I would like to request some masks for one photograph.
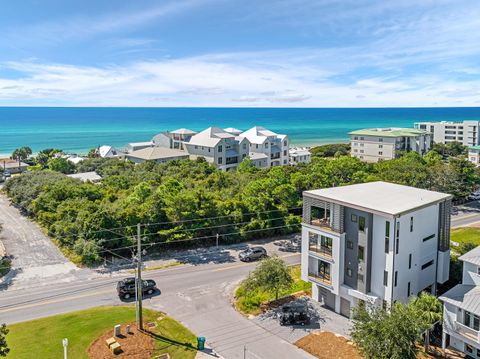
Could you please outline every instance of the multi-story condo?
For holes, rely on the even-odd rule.
[[[278,134],[260,126],[255,126],[239,135],[248,139],[249,145],[249,154],[262,154],[266,155],[267,165],[268,167],[275,166],[288,165],[289,157],[289,141],[287,135]]]
[[[301,148],[293,147],[289,149],[289,162],[291,165],[295,165],[301,163],[310,163],[311,159],[311,154],[308,148]]]
[[[308,191],[303,192],[302,254],[301,263],[302,279],[312,282],[312,298],[349,318],[351,309],[360,303],[389,306],[393,301],[407,302],[410,296],[425,291],[435,293],[437,283],[444,283],[449,277],[449,249],[451,195],[384,182],[373,182]]]
[[[179,129],[160,133],[153,137],[152,141],[155,146],[160,147],[164,147],[179,150],[185,150],[184,146],[184,142],[188,142],[197,132],[191,130],[186,128],[181,128]]]
[[[475,146],[480,144],[480,133],[479,129],[480,125],[480,121],[466,120],[461,122],[446,121],[432,122],[418,122],[414,124],[415,128],[428,131],[433,134],[433,141],[437,143],[443,143],[447,144],[453,142],[459,142],[466,146]]]
[[[387,160],[397,158],[400,152],[416,151],[422,155],[426,154],[430,150],[432,142],[431,134],[425,130],[405,128],[373,128],[354,131],[349,133],[351,137],[351,155],[367,162],[377,162],[380,160]]]
[[[236,168],[242,160],[248,156],[249,152],[248,140],[244,137],[231,134],[220,128],[216,127],[210,127],[192,136],[188,142],[183,142],[186,151],[192,159],[203,157],[209,162],[215,164],[220,170],[230,170]]]
[[[480,145],[475,146],[469,147],[468,152],[468,160],[474,164],[476,166],[480,166]]]
[[[480,246],[458,258],[463,262],[463,273],[462,284],[458,284],[439,298],[444,304],[442,346],[444,351],[446,347],[450,346],[464,353],[473,358],[480,358]]]

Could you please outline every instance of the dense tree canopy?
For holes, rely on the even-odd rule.
[[[11,158],[16,160],[20,162],[28,158],[32,153],[32,151],[30,147],[25,147],[27,146],[19,148],[18,148],[13,151]]]
[[[413,152],[393,160],[367,164],[354,157],[337,155],[333,158],[314,158],[309,165],[276,167],[264,169],[253,168],[249,160],[242,162],[239,170],[234,172],[222,172],[201,158],[194,161],[184,160],[159,164],[148,162],[136,165],[131,162],[117,159],[89,158],[75,166],[53,157],[47,160],[48,169],[28,172],[7,182],[4,189],[14,203],[44,226],[60,245],[76,254],[86,263],[109,255],[109,250],[132,245],[131,237],[135,232],[136,223],[149,224],[143,228],[147,244],[163,249],[167,241],[171,245],[194,245],[214,243],[214,238],[218,233],[222,243],[287,233],[299,230],[302,201],[301,197],[304,190],[381,180],[451,193],[460,198],[470,193],[478,184],[478,174],[472,164],[462,157],[443,160],[439,154],[432,152],[423,157]],[[84,183],[62,175],[71,172],[97,171],[104,179],[98,184]],[[128,248],[115,253],[131,254]]]

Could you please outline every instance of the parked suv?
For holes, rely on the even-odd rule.
[[[287,304],[282,307],[282,311],[279,316],[279,321],[281,326],[288,325],[306,325],[310,324],[310,319],[308,313],[307,306],[302,304],[293,303],[291,304]]]
[[[124,299],[129,299],[135,296],[136,291],[135,284],[135,278],[131,277],[130,278],[126,278],[122,280],[117,283],[117,292],[119,296]],[[150,295],[154,293],[157,289],[155,280],[142,280],[142,293]]]
[[[251,247],[239,253],[239,258],[241,261],[248,262],[255,260],[261,259],[265,257],[267,257],[267,253],[265,249],[262,247]]]

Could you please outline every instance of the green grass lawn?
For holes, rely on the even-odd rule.
[[[472,227],[465,227],[461,228],[456,228],[451,231],[451,240],[459,245],[452,244],[451,248],[452,252],[456,253],[457,255],[462,254],[474,248],[475,247],[480,245],[480,228]]]
[[[135,309],[131,306],[119,306],[117,307],[101,307],[54,316],[8,326],[10,332],[7,336],[7,342],[11,350],[8,357],[19,359],[58,358],[63,358],[62,338],[69,338],[69,359],[88,358],[86,350],[95,339],[111,329],[116,324],[123,324],[135,322]],[[156,321],[157,327],[153,331],[159,335],[155,338],[156,355],[168,352],[173,359],[193,359],[196,354],[196,336],[182,325],[173,319],[158,312],[144,309],[144,321]],[[159,317],[164,318],[157,321]]]
[[[235,296],[236,302],[235,302],[237,309],[246,314],[260,314],[261,310],[260,309],[261,304],[266,303],[275,299],[275,294],[266,292],[259,290],[252,294],[247,294],[242,283],[236,291]],[[311,290],[311,283],[301,280],[301,270],[300,265],[290,267],[294,281],[293,285],[287,290],[281,291],[279,294],[279,298],[287,296],[301,291],[310,292]]]

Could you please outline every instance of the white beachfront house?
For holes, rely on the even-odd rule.
[[[312,283],[312,297],[326,306],[348,317],[352,308],[362,302],[388,306],[394,301],[408,302],[410,296],[425,291],[435,293],[437,283],[443,283],[449,278],[450,224],[451,195],[384,182],[372,182],[361,184],[307,191],[303,193],[302,253],[301,263],[302,279]]]
[[[443,322],[442,349],[450,346],[460,351],[473,358],[480,358],[480,245],[474,249],[458,258],[463,262],[463,271],[462,284],[459,284],[441,296],[440,300],[444,303]]]
[[[230,170],[236,168],[240,163],[248,154],[248,140],[244,137],[235,135],[217,127],[210,127],[192,136],[189,141],[183,143],[186,151],[189,155],[190,159],[195,159],[199,157],[204,157],[208,162],[213,164],[222,170]]]
[[[406,128],[373,128],[369,129],[364,129],[350,132],[351,140],[351,155],[367,162],[377,162],[381,160],[387,160],[396,158],[402,152],[415,151],[422,155],[426,154],[430,150],[432,143],[432,137],[430,133],[425,130]]]
[[[125,154],[125,152],[108,145],[104,145],[99,147],[97,151],[99,156],[103,158],[123,157]]]
[[[245,137],[249,143],[249,154],[263,154],[267,156],[267,167],[275,166],[288,165],[289,161],[289,140],[287,135],[279,134],[260,126],[255,126],[250,129],[242,133],[240,136]]]
[[[295,165],[300,163],[304,163],[306,164],[311,162],[311,153],[309,149],[304,147],[293,147],[289,149],[289,162],[291,165]]]
[[[184,146],[184,142],[188,142],[192,136],[193,136],[198,132],[185,128],[180,128],[173,131],[168,131],[160,133],[153,137],[152,141],[155,146],[160,147],[164,147],[179,150],[185,150]]]
[[[459,142],[466,146],[475,146],[480,145],[480,121],[476,120],[466,120],[464,121],[449,121],[427,122],[418,122],[414,124],[415,128],[428,131],[433,134],[433,141],[437,143],[442,143],[446,144],[454,142]]]

